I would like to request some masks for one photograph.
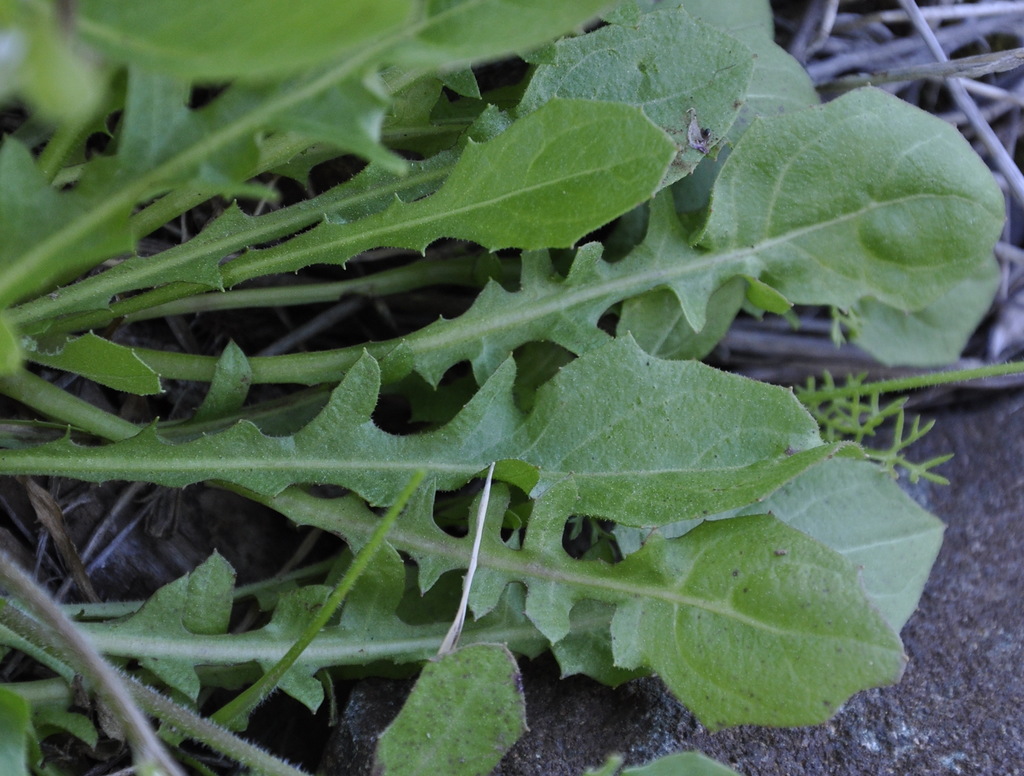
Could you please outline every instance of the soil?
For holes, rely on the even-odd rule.
[[[925,483],[909,488],[920,503],[947,522],[945,542],[918,609],[902,633],[910,663],[900,684],[857,694],[830,722],[814,728],[780,729],[744,727],[710,733],[653,678],[639,679],[612,690],[580,676],[559,681],[557,666],[547,657],[523,665],[530,732],[517,743],[494,773],[503,776],[577,776],[618,751],[633,765],[673,752],[697,749],[748,776],[840,776],[1011,775],[1024,773],[1024,678],[1020,675],[1024,660],[1024,534],[1019,525],[1024,508],[1019,462],[1024,458],[1024,394],[1014,394],[978,406],[942,411],[935,430],[919,444],[921,457],[952,451],[956,457],[940,471],[954,483],[948,487]],[[369,774],[372,749],[377,736],[400,707],[410,682],[374,679],[357,684],[324,759],[326,776]]]

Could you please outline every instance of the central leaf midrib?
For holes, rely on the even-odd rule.
[[[481,339],[491,333],[516,326],[524,326],[554,314],[563,314],[570,308],[582,306],[609,297],[607,304],[626,299],[657,287],[681,280],[688,276],[745,259],[813,233],[859,217],[892,202],[876,202],[869,206],[830,220],[791,231],[774,238],[768,238],[752,246],[719,253],[690,254],[685,257],[685,264],[673,267],[664,267],[638,272],[623,268],[623,275],[599,283],[575,286],[565,283],[547,291],[541,302],[532,304],[530,299],[505,314],[491,314],[484,320],[462,321],[465,316],[447,321],[443,330],[421,335],[414,333],[406,338],[407,342],[426,351],[439,349],[463,342]],[[457,331],[461,322],[465,332],[452,334],[453,330]]]

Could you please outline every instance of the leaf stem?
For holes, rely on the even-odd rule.
[[[378,524],[366,544],[360,550],[336,587],[328,597],[302,634],[282,657],[258,680],[212,715],[211,720],[235,729],[243,728],[251,711],[270,695],[286,673],[324,627],[344,600],[376,554],[393,524],[426,475],[426,471],[421,469],[415,472],[403,490]]]
[[[169,739],[178,734],[203,743],[259,773],[271,776],[308,776],[305,772],[293,767],[245,740],[169,699],[130,676],[120,674],[107,666],[121,681],[131,700],[143,710],[165,722],[175,733],[162,729],[159,734]],[[6,689],[22,696],[35,708],[46,705],[66,707],[70,696],[69,683],[77,671],[68,665],[77,665],[70,646],[55,636],[53,630],[0,598],[0,623],[33,646],[31,654],[40,660],[40,650],[46,658],[42,661],[63,678],[1,685]],[[9,561],[1,557],[0,574],[10,566]],[[74,629],[74,623],[67,622]],[[88,647],[89,641],[83,640]]]
[[[178,704],[132,677],[127,677],[128,685],[136,702],[144,709],[189,738],[200,742],[265,776],[308,776],[306,772],[277,758],[226,729]]]
[[[212,292],[179,299],[143,309],[136,313],[124,315],[125,321],[129,322],[182,314],[246,308],[293,306],[337,301],[345,295],[383,296],[400,293],[429,285],[452,285],[479,286],[478,272],[479,258],[475,256],[461,256],[442,261],[422,260],[408,265],[362,277],[334,282],[241,289],[223,292]]]
[[[137,239],[155,231],[178,216],[210,198],[209,192],[177,189],[144,208],[130,218],[129,223],[133,237]],[[258,162],[248,171],[247,178],[252,178],[269,169],[285,162],[310,147],[309,141],[290,133],[284,133],[272,136],[261,143]]]
[[[149,770],[171,776],[184,776],[184,772],[173,759],[138,706],[134,702],[121,675],[108,664],[44,590],[17,563],[6,551],[0,548],[0,580],[5,588],[18,598],[52,633],[63,649],[63,655],[78,673],[82,674],[102,700],[117,714],[135,753],[136,767],[141,771]]]
[[[22,370],[14,374],[0,379],[0,392],[45,416],[70,425],[76,428],[112,441],[120,441],[136,435],[140,431],[138,426],[113,414],[98,408],[27,371]]]

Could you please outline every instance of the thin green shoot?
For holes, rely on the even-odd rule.
[[[924,388],[1024,373],[1024,362],[1010,362],[965,369],[939,371],[906,377],[865,383],[850,383],[841,387],[827,384],[823,389],[816,388],[814,381],[810,380],[807,386],[796,390],[797,397],[806,405],[818,402],[876,394],[905,392]]]
[[[309,623],[301,636],[277,662],[258,680],[211,716],[213,721],[233,729],[244,729],[248,715],[274,691],[284,675],[327,623],[344,601],[383,543],[388,532],[426,475],[425,470],[418,470],[412,476],[403,491],[381,519],[366,545],[357,553],[346,573]]]

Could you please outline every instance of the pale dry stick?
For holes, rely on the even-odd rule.
[[[51,493],[28,476],[18,476],[17,480],[25,489],[34,512],[38,521],[50,536],[59,555],[70,572],[70,579],[90,603],[96,603],[101,600],[88,575],[81,556],[68,531],[64,512]]]
[[[1024,249],[1004,241],[999,241],[995,247],[995,255],[1001,260],[1024,266]]]
[[[495,463],[493,461],[488,469],[476,517],[472,550],[464,581],[462,595],[456,616],[438,651],[437,656],[441,657],[452,652],[456,647],[464,626],[472,583],[478,563],[480,549],[488,505]]]
[[[48,595],[16,562],[6,551],[0,548],[0,583],[22,602],[37,619],[51,629],[56,637],[62,641],[68,657],[75,659],[73,668],[84,676],[108,707],[117,714],[134,751],[138,769],[142,772],[156,772],[174,776],[186,776],[159,739],[148,720],[133,700],[121,676],[109,665]]]
[[[1024,66],[1024,47],[1009,50],[931,63],[919,64],[879,71],[864,75],[848,76],[842,77],[818,86],[820,91],[837,91],[854,89],[862,86],[913,81],[922,79],[973,78],[994,73],[1009,71]]]
[[[800,61],[804,62],[821,48],[831,35],[838,11],[839,0],[814,0],[808,7],[798,30],[794,36],[789,46],[789,52]]]
[[[1009,103],[1017,106],[1024,107],[1024,96],[1000,87],[994,86],[988,83],[973,81],[965,81],[964,86],[970,92],[979,96],[1001,103]]]
[[[921,9],[922,16],[929,21],[939,21],[956,20],[989,16],[1024,15],[1024,4],[1017,0],[993,0],[989,2],[970,4],[931,6]],[[855,29],[875,23],[899,23],[908,21],[907,12],[899,10],[886,10],[842,19],[836,23],[835,30],[840,31]]]
[[[866,39],[859,46],[857,41],[850,41],[855,47],[851,50],[836,54],[824,59],[807,63],[806,70],[816,84],[822,83],[842,73],[854,70],[866,71],[891,63],[893,67],[902,66],[903,62],[916,57],[920,52],[920,41],[915,38],[901,37],[879,44],[876,40]],[[1006,32],[1007,21],[997,18],[982,18],[969,25],[959,24],[941,28],[935,34],[946,48],[954,50],[975,41],[980,37],[991,34]]]
[[[1020,103],[1007,99],[1003,101],[995,101],[1003,98],[993,98],[985,106],[980,108],[982,114],[990,125],[995,123],[1012,111],[1017,110],[1021,107]],[[934,113],[934,115],[942,120],[959,127],[970,124],[968,118],[962,111],[955,109],[947,112]],[[1014,148],[1013,144],[1005,136],[1006,130],[1003,131],[1006,148]],[[1001,182],[1003,177],[997,172],[993,172],[994,177]],[[1014,124],[1012,120],[1007,128],[1012,130]]]
[[[1007,185],[1015,199],[1024,207],[1024,175],[1014,161],[978,108],[959,79],[951,78],[946,81],[951,94],[958,105],[977,132],[981,141],[991,155],[996,166],[1005,177]],[[914,0],[899,0],[900,4],[906,11],[918,33],[923,39],[935,58],[940,61],[948,61],[948,57],[921,12]]]
[[[105,545],[101,546],[107,535],[116,525],[122,514],[131,506],[142,491],[147,487],[146,483],[134,482],[127,485],[118,495],[102,521],[92,533],[82,553],[83,560],[87,565],[87,571],[91,573],[102,566],[105,561],[124,539],[126,535],[125,531],[120,531]],[[129,521],[129,526],[134,526],[138,520]]]

